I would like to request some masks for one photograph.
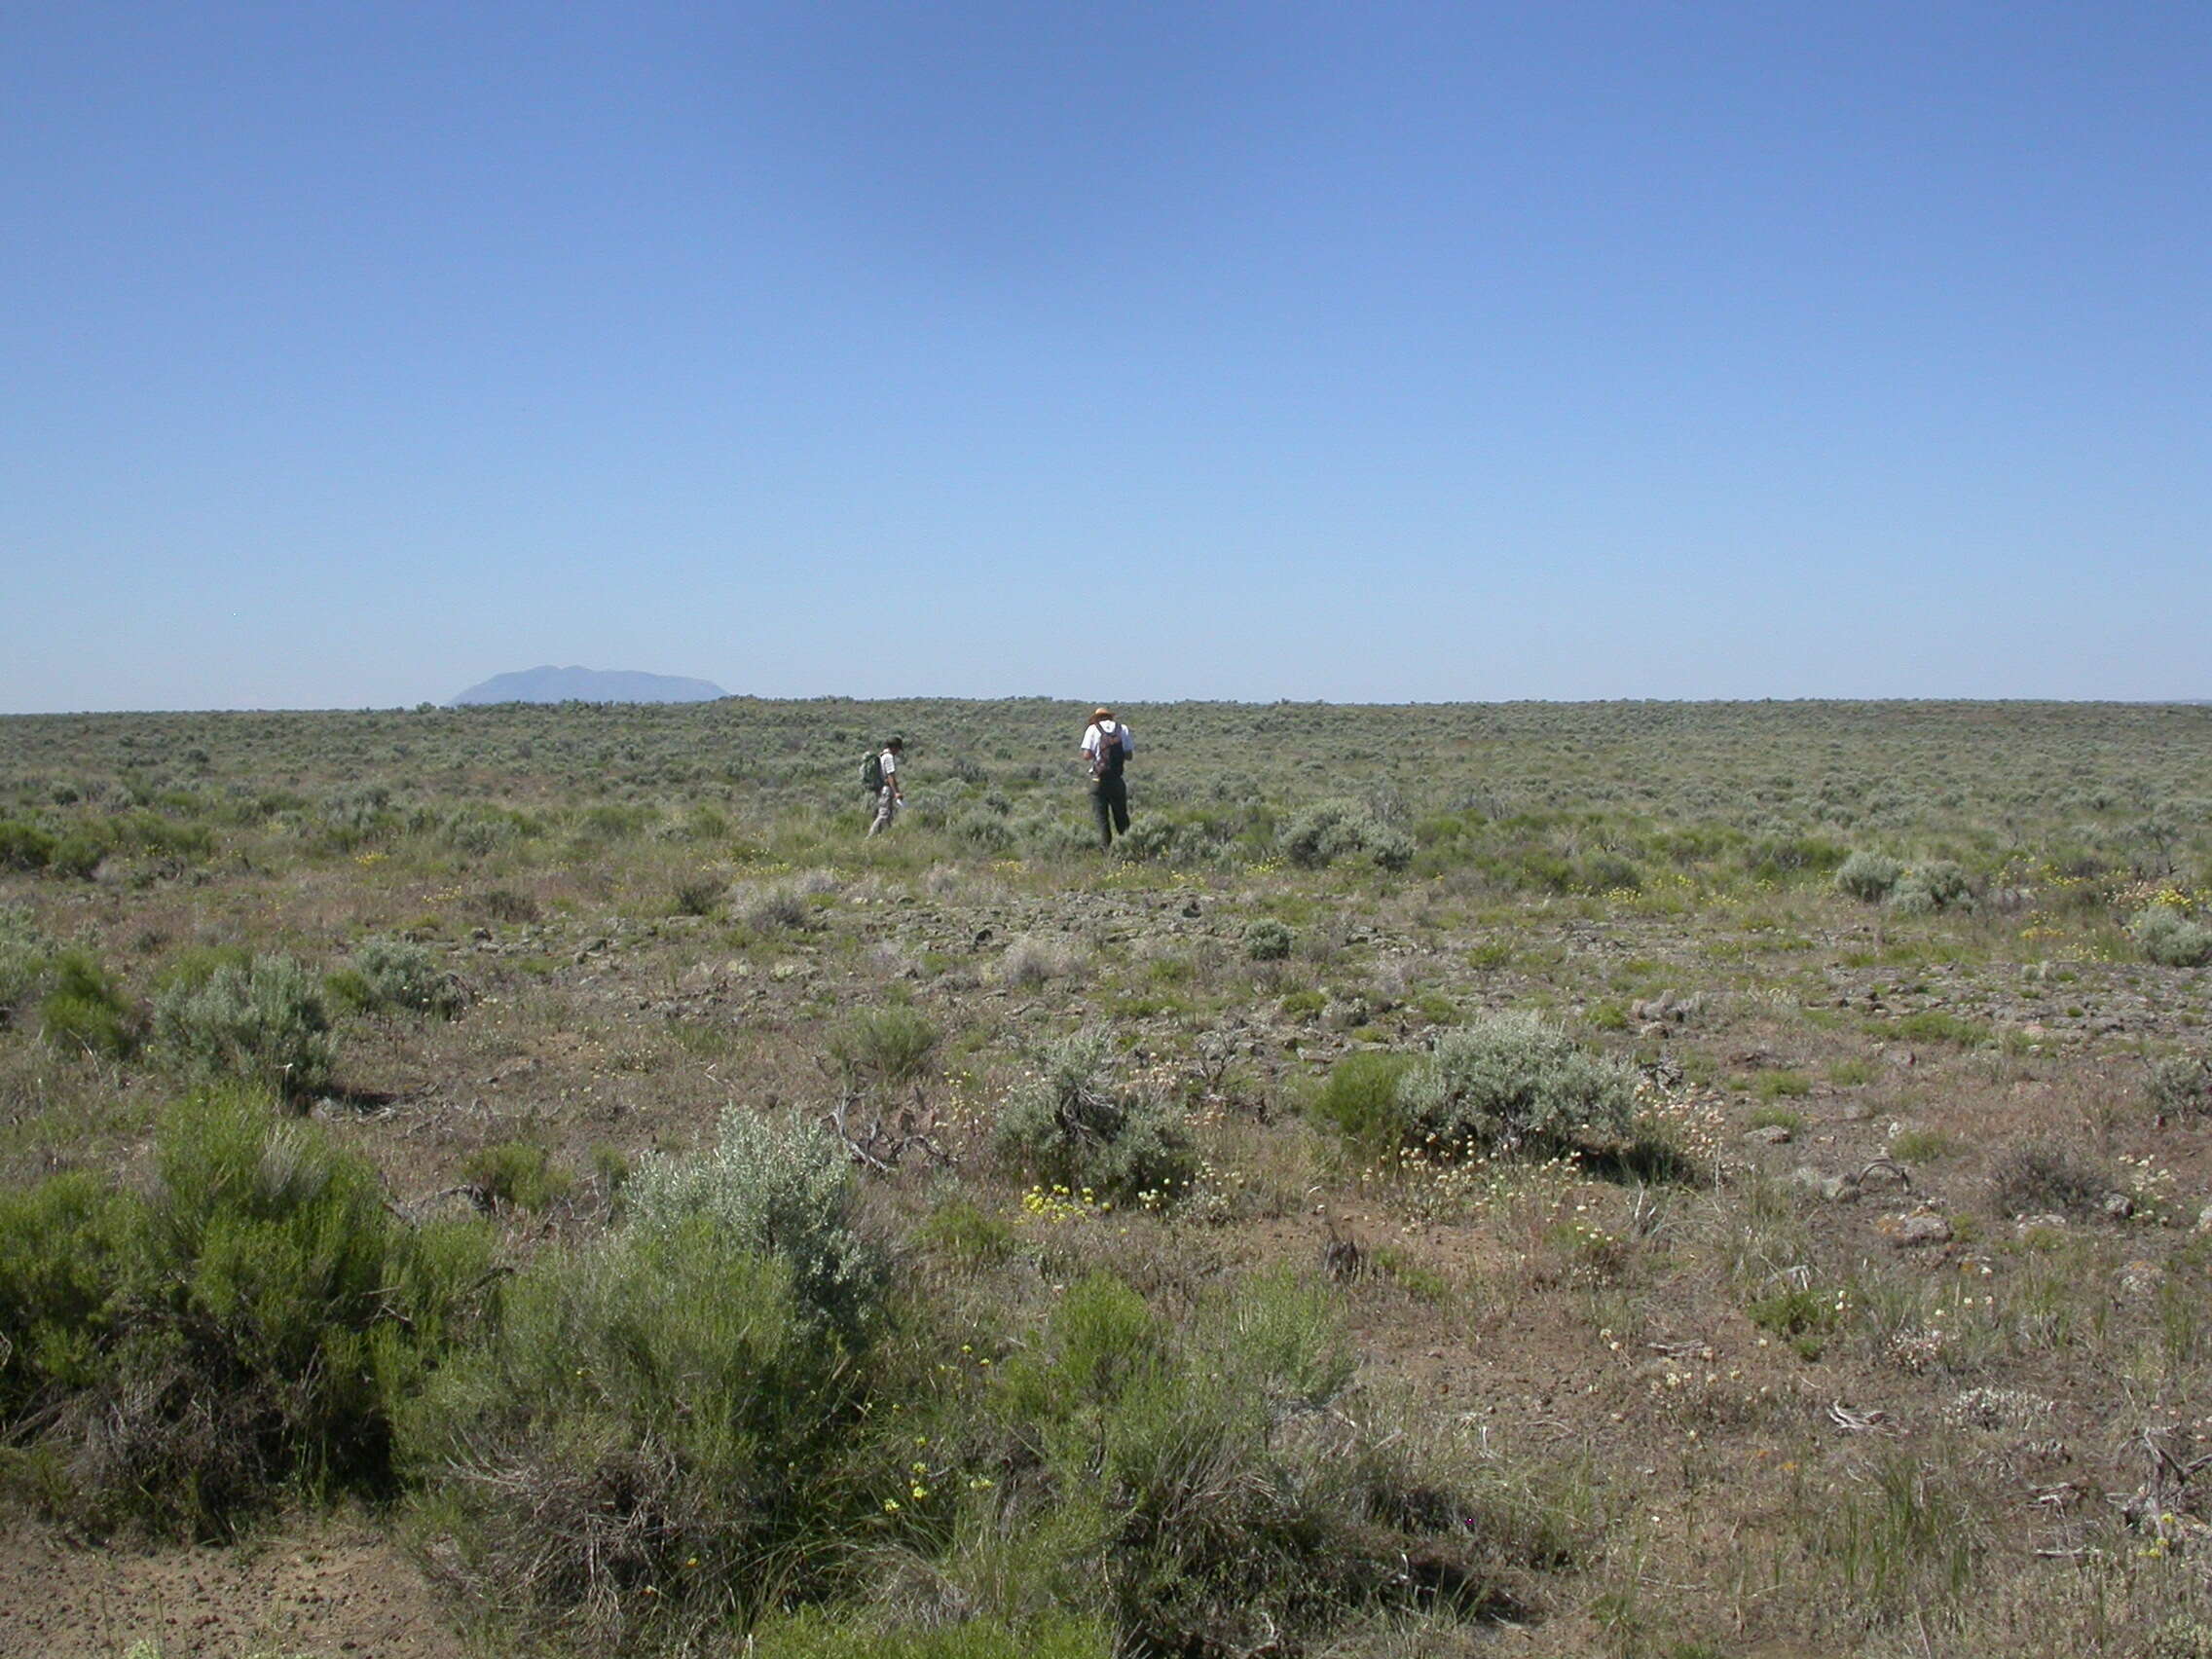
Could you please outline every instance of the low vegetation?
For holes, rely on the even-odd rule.
[[[121,1607],[182,1539],[278,1546],[334,1513],[392,1543],[480,1653],[1375,1658],[1516,1649],[1573,1656],[2198,1653],[2212,1527],[2212,708],[1904,705],[1134,709],[1133,833],[1101,855],[1057,705],[705,704],[0,720],[0,1503],[58,1562],[96,1549]],[[909,810],[871,840],[856,762],[888,730],[911,731]]]

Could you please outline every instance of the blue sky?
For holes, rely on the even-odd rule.
[[[1354,700],[1763,696],[2212,697],[2212,8],[2174,4],[981,5],[70,4],[0,13],[0,710],[406,705],[542,662],[692,675],[749,693]]]

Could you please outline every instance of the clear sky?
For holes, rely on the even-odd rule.
[[[70,0],[0,8],[0,710],[407,705],[539,663],[693,675],[741,693],[1372,700],[1814,696],[2212,697],[2212,12],[2191,3],[1341,3],[508,4]]]

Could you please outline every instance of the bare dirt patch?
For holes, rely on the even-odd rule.
[[[73,1544],[27,1521],[12,1521],[0,1534],[0,1654],[13,1659],[112,1659],[143,1641],[166,1659],[236,1659],[248,1654],[377,1655],[381,1659],[460,1659],[468,1650],[448,1631],[442,1608],[412,1564],[366,1520],[313,1521],[243,1546],[176,1548]]]

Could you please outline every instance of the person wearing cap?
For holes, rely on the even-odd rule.
[[[876,814],[866,833],[871,837],[891,824],[903,802],[903,790],[899,776],[899,762],[903,754],[903,735],[894,734],[887,741],[878,757],[883,782],[877,793]]]
[[[1117,721],[1109,707],[1096,708],[1082,740],[1080,753],[1089,767],[1091,803],[1102,848],[1110,850],[1115,834],[1127,834],[1129,819],[1124,768],[1134,748],[1127,725]]]

